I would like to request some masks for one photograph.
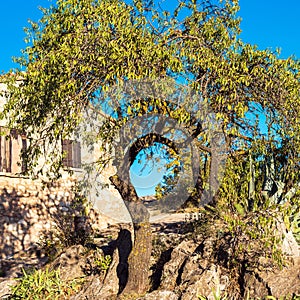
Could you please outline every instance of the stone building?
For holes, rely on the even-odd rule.
[[[27,168],[20,155],[22,150],[27,147],[26,135],[6,127],[5,120],[0,120],[0,243],[0,259],[6,259],[15,257],[31,248],[48,232],[60,226],[63,218],[75,218],[83,213],[82,207],[74,207],[73,203],[75,182],[85,179],[82,166],[86,161],[90,161],[99,154],[99,148],[96,144],[94,153],[90,153],[80,141],[73,139],[63,141],[61,150],[67,153],[63,163],[66,168],[71,168],[75,172],[71,177],[68,172],[62,170],[62,178],[55,182],[45,182],[40,179],[32,179],[21,174]],[[116,171],[110,166],[101,174],[92,174],[89,178],[93,184],[87,195],[90,205],[89,216],[92,228],[97,229],[105,226],[109,223],[118,221],[124,217],[128,219],[128,213],[117,191],[113,188],[108,179]],[[3,96],[0,100],[0,109],[2,109],[6,100]],[[5,89],[5,85],[1,84],[0,89]]]

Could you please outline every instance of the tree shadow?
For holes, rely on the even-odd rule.
[[[31,207],[23,202],[24,199],[19,191],[14,188],[12,189],[5,188],[2,189],[0,197],[0,265],[1,277],[12,276],[17,276],[21,274],[21,268],[29,268],[33,265],[41,263],[44,259],[41,257],[41,253],[36,244],[31,239],[31,229],[33,221],[29,217],[31,213]]]
[[[162,276],[164,267],[166,263],[170,261],[173,248],[170,248],[162,252],[158,260],[151,268],[153,271],[153,272],[150,278],[151,285],[150,290],[150,292],[158,289],[161,283]]]
[[[91,233],[91,227],[89,218],[83,214],[83,207],[77,206],[73,204],[74,196],[71,192],[63,196],[59,184],[46,185],[39,188],[29,181],[26,184],[22,183],[23,188],[16,187],[12,188],[12,184],[2,188],[0,196],[0,277],[17,277],[22,275],[22,268],[26,269],[31,268],[38,268],[46,263],[51,255],[55,255],[59,252],[58,243],[65,247],[77,244],[86,244]],[[34,190],[33,195],[30,190]],[[33,188],[29,186],[32,184]]]
[[[127,283],[128,279],[128,266],[129,268],[128,259],[130,254],[132,250],[133,245],[132,244],[131,232],[129,230],[125,229],[121,229],[118,236],[117,242],[117,246],[119,257],[119,263],[117,267],[117,276],[119,280],[119,295],[123,291]]]
[[[26,250],[25,244],[25,240],[30,228],[30,222],[26,221],[26,217],[31,209],[24,205],[20,205],[20,201],[22,197],[19,192],[15,189],[9,190],[4,187],[0,196],[0,233],[1,231],[0,240],[0,255],[1,259],[13,257],[18,251],[17,249],[22,250]]]

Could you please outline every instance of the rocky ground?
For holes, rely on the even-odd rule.
[[[150,284],[148,294],[130,299],[147,300],[164,300],[217,299],[256,299],[271,295],[278,299],[283,296],[287,299],[292,299],[292,295],[300,295],[300,262],[299,247],[290,240],[286,241],[286,251],[289,255],[285,266],[281,269],[257,269],[249,271],[241,270],[237,277],[222,265],[211,260],[212,247],[210,240],[201,238],[186,232],[191,220],[199,218],[196,214],[177,214],[167,216],[152,224],[153,238],[153,248],[149,272]],[[69,282],[77,278],[84,278],[84,282],[78,291],[67,299],[73,300],[96,299],[117,299],[120,288],[126,279],[120,270],[123,263],[118,251],[119,235],[120,230],[131,230],[130,225],[111,224],[108,228],[102,229],[93,242],[86,247],[75,245],[66,249],[53,261],[46,265],[51,269],[60,269],[61,279]],[[21,268],[41,268],[47,263],[47,259],[36,249],[31,249],[31,252],[21,253],[16,257],[1,261],[2,276],[0,280],[0,299],[9,299],[10,290],[9,286],[17,284],[14,278],[21,276]],[[108,254],[113,258],[108,270],[99,270],[98,258],[104,257]]]

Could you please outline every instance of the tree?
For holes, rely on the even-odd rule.
[[[250,182],[241,171],[249,162],[251,156],[255,165],[270,161],[270,154],[276,156],[276,169],[287,168],[284,178],[286,193],[292,188],[299,190],[298,177],[300,136],[299,117],[300,102],[299,91],[299,61],[292,58],[280,59],[277,53],[266,50],[259,50],[254,46],[242,42],[238,37],[240,20],[235,16],[238,9],[238,0],[212,1],[182,0],[173,12],[165,11],[151,1],[136,0],[131,4],[118,0],[58,0],[56,5],[43,10],[44,15],[38,23],[32,22],[26,31],[29,45],[23,52],[23,57],[16,59],[27,72],[16,71],[15,76],[7,76],[9,91],[9,101],[3,114],[10,120],[10,126],[25,131],[30,142],[26,153],[27,165],[33,166],[42,152],[47,151],[49,167],[47,175],[59,174],[62,158],[57,151],[59,142],[75,130],[82,120],[85,109],[101,110],[111,100],[109,94],[116,85],[122,87],[132,80],[136,82],[151,81],[152,87],[162,92],[160,96],[144,98],[134,89],[122,94],[117,104],[113,102],[110,116],[102,115],[106,119],[97,133],[97,138],[101,143],[106,154],[105,160],[99,157],[98,165],[102,166],[109,159],[115,159],[114,142],[121,128],[132,119],[147,114],[157,114],[174,120],[180,127],[185,128],[199,152],[196,179],[194,194],[198,202],[205,189],[207,170],[212,170],[212,140],[207,129],[203,128],[203,107],[208,107],[215,117],[215,121],[224,137],[224,154],[228,155],[227,168],[221,190],[214,199],[221,202],[231,195],[235,195],[229,203],[235,209],[240,207],[236,205],[241,197],[247,197],[247,206],[251,202],[246,191],[233,182],[233,173],[245,176],[238,180]],[[161,135],[138,136],[138,143],[130,147],[128,164],[124,168],[126,174],[139,151],[159,141],[169,147],[168,156],[180,160],[176,147]],[[132,258],[129,275],[129,290],[141,293],[147,289],[147,270],[136,268],[142,260]],[[131,210],[131,204],[139,200],[131,184],[115,176],[111,179],[128,205],[132,218],[139,204]],[[136,239],[134,249],[150,248],[151,239],[144,240],[150,234],[150,229],[147,218],[137,218],[135,224]],[[169,91],[166,85],[162,86],[161,81],[172,79],[175,86],[187,86],[189,91],[183,101],[179,101],[177,89]],[[170,185],[175,185],[179,168],[174,168],[171,177],[165,179],[165,190],[170,191]],[[146,265],[150,254],[147,250],[142,259]],[[185,161],[190,164],[195,161],[193,156]],[[55,146],[47,149],[49,141]],[[236,167],[240,172],[231,172]],[[261,132],[264,125],[267,132]]]

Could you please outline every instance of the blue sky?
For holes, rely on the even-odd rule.
[[[274,0],[240,0],[240,10],[239,15],[242,19],[241,27],[242,31],[241,37],[245,42],[258,45],[260,49],[272,48],[274,51],[278,46],[282,51],[281,55],[284,59],[293,54],[300,59],[300,24],[299,20],[300,6],[300,0],[288,0],[284,1]]]
[[[49,7],[51,2],[47,0],[2,0],[0,4],[0,34],[1,38],[0,43],[0,72],[6,72],[10,69],[17,66],[12,63],[11,56],[20,56],[20,50],[25,48],[24,38],[25,36],[23,28],[28,26],[28,19],[38,20],[42,15],[38,8],[40,6],[45,7]]]
[[[245,41],[252,44],[257,44],[260,49],[270,48],[275,50],[277,46],[282,49],[282,57],[285,58],[291,55],[295,55],[300,59],[300,25],[299,21],[300,5],[300,0],[288,0],[284,1],[274,0],[240,0],[240,10],[239,14],[243,19],[241,25],[242,31],[241,38]],[[38,9],[39,6],[48,7],[51,3],[55,3],[55,0],[14,0],[10,1],[2,0],[0,6],[0,34],[1,38],[0,47],[0,72],[6,72],[15,66],[12,62],[11,57],[20,55],[20,50],[26,46],[23,40],[25,36],[23,30],[28,24],[27,19],[37,20],[41,17],[41,13]],[[165,0],[166,4],[169,5],[175,0]]]

